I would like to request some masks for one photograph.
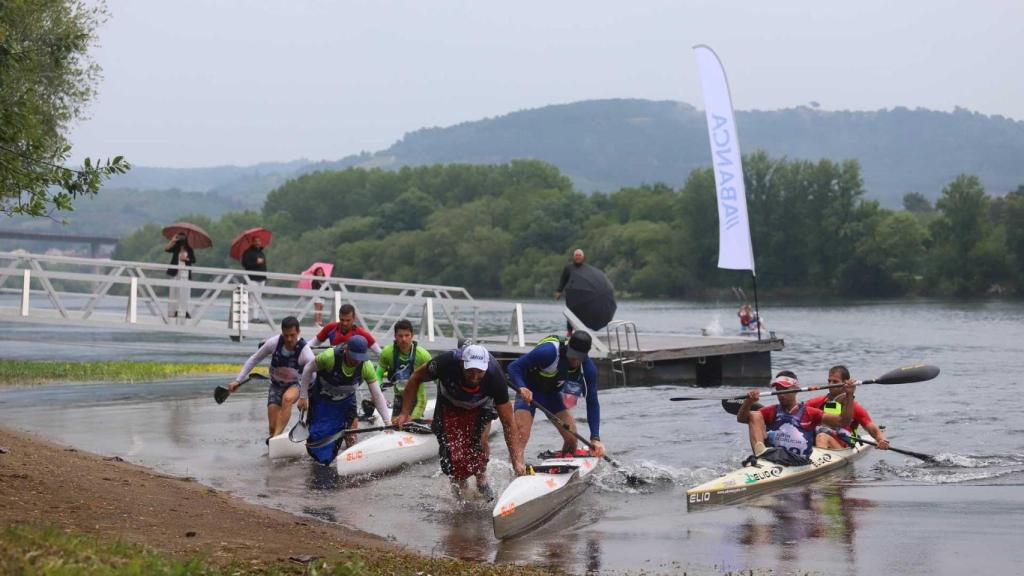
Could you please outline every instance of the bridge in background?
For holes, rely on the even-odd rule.
[[[57,243],[88,244],[90,248],[90,258],[98,258],[101,246],[116,246],[119,241],[118,237],[91,235],[81,235],[9,230],[0,230],[0,239],[17,239]]]

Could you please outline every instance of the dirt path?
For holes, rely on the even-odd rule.
[[[29,434],[0,427],[0,444],[7,452],[0,455],[0,525],[16,523],[47,524],[105,538],[116,538],[145,545],[174,556],[191,556],[203,552],[213,560],[237,560],[267,564],[287,562],[289,557],[299,555],[329,556],[337,554],[340,549],[358,548],[397,551],[401,547],[364,532],[249,504],[231,495],[208,488],[189,479],[172,477],[113,458],[105,458],[57,445]]]

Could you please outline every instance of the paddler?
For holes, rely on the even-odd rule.
[[[270,381],[267,403],[267,410],[269,438],[282,433],[286,427],[291,415],[292,407],[299,398],[300,375],[303,368],[314,359],[311,348],[300,336],[300,325],[296,317],[288,316],[281,321],[281,334],[271,337],[246,361],[237,376],[227,387],[230,392],[234,392],[255,366],[267,357],[271,356]]]
[[[852,419],[849,429],[839,429],[823,426],[818,428],[815,443],[815,447],[835,450],[850,447],[842,436],[858,437],[858,428],[863,427],[875,441],[878,448],[884,450],[888,449],[890,444],[881,428],[873,422],[869,414],[859,402],[854,402],[853,408]],[[828,394],[810,399],[804,403],[808,406],[820,409],[826,414],[840,414],[842,410],[845,399],[842,388],[828,388]],[[851,376],[847,367],[843,365],[838,365],[831,368],[828,373],[828,386],[837,386],[851,380]]]
[[[338,346],[354,336],[359,335],[366,339],[371,350],[376,354],[381,354],[381,348],[371,333],[362,327],[355,324],[355,307],[347,302],[339,307],[338,320],[327,324],[322,327],[310,344],[314,348],[325,342],[332,346]],[[364,420],[371,421],[373,409],[373,403],[363,399]],[[359,413],[358,407],[349,427],[358,427]]]
[[[344,429],[357,427],[356,412],[356,392],[360,384],[366,384],[379,414],[386,425],[392,422],[385,398],[380,388],[373,363],[369,360],[368,343],[362,335],[354,335],[344,343],[319,353],[312,362],[306,365],[302,373],[299,403],[300,410],[308,410],[307,424],[309,432],[309,443],[326,438]],[[306,448],[310,455],[322,464],[329,464],[335,457],[340,449],[341,439],[335,442],[316,448]],[[348,448],[356,442],[355,434],[346,434],[343,439]]]
[[[848,427],[851,421],[853,402],[844,403],[840,414],[829,414],[798,401],[795,393],[778,394],[778,404],[761,408],[757,410],[751,410],[751,406],[759,400],[760,393],[759,389],[751,389],[737,413],[738,422],[748,424],[750,443],[755,457],[762,456],[767,450],[767,444],[779,448],[806,460],[813,451],[817,427],[822,424],[833,427]],[[800,386],[795,373],[785,370],[778,373],[770,384],[774,391],[797,390]],[[842,389],[848,400],[854,400],[855,383],[851,380],[843,383]]]
[[[468,478],[475,475],[477,491],[487,499],[493,499],[494,494],[486,475],[488,455],[483,444],[486,440],[485,431],[489,425],[488,404],[492,402],[503,427],[504,437],[516,476],[526,474],[506,379],[496,359],[482,345],[471,345],[443,353],[415,370],[405,386],[402,411],[393,421],[398,426],[410,421],[417,394],[423,381],[436,380],[439,394],[431,427],[439,441],[439,452],[442,471],[449,477],[455,498],[462,500]]]
[[[431,360],[431,355],[427,349],[419,345],[413,338],[413,325],[408,319],[399,319],[394,326],[394,342],[385,346],[381,352],[377,370],[378,381],[383,382],[385,373],[394,389],[394,399],[392,403],[392,417],[397,416],[401,412],[405,383],[412,376],[413,372]],[[412,419],[422,419],[427,402],[426,387],[420,386],[416,396],[415,404],[411,412]]]
[[[535,414],[535,403],[545,407],[576,432],[576,423],[564,401],[564,394],[576,397],[582,396],[586,398],[588,425],[590,433],[591,454],[598,457],[603,456],[605,451],[599,435],[600,419],[600,408],[598,398],[598,379],[596,366],[588,355],[592,345],[591,336],[582,330],[573,331],[568,341],[557,336],[550,336],[543,339],[529,352],[511,363],[507,369],[513,386],[518,392],[514,408],[516,422],[521,442],[520,450],[524,451],[529,439]],[[560,456],[570,457],[576,453],[577,437],[559,427],[564,442]]]

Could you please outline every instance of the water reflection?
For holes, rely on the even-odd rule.
[[[768,517],[750,515],[737,529],[737,542],[752,552],[756,548],[768,547],[778,551],[777,564],[783,572],[795,571],[808,560],[799,556],[803,552],[818,553],[825,549],[832,553],[831,547],[807,546],[815,541],[827,544],[837,545],[844,558],[839,564],[848,567],[848,573],[857,574],[855,541],[859,515],[865,510],[875,507],[875,502],[868,499],[850,497],[847,493],[850,487],[842,482],[825,486],[815,485],[795,490],[762,496],[748,503],[748,507],[768,511]],[[840,559],[832,555],[831,560]]]

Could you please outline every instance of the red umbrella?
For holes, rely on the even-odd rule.
[[[321,262],[315,262],[300,274],[303,276],[298,283],[298,288],[303,289],[312,289],[312,282],[315,278],[315,272],[318,268],[323,270],[324,276],[329,277],[332,273],[334,264]]]
[[[262,241],[262,245],[266,247],[270,245],[272,236],[271,232],[261,227],[257,227],[244,231],[234,238],[230,247],[230,257],[240,261],[244,252],[251,246],[257,237]]]
[[[167,226],[162,229],[163,234],[168,240],[172,239],[179,233],[185,233],[188,244],[194,249],[210,248],[213,244],[211,239],[207,232],[201,228],[193,224],[185,222],[179,222]]]

